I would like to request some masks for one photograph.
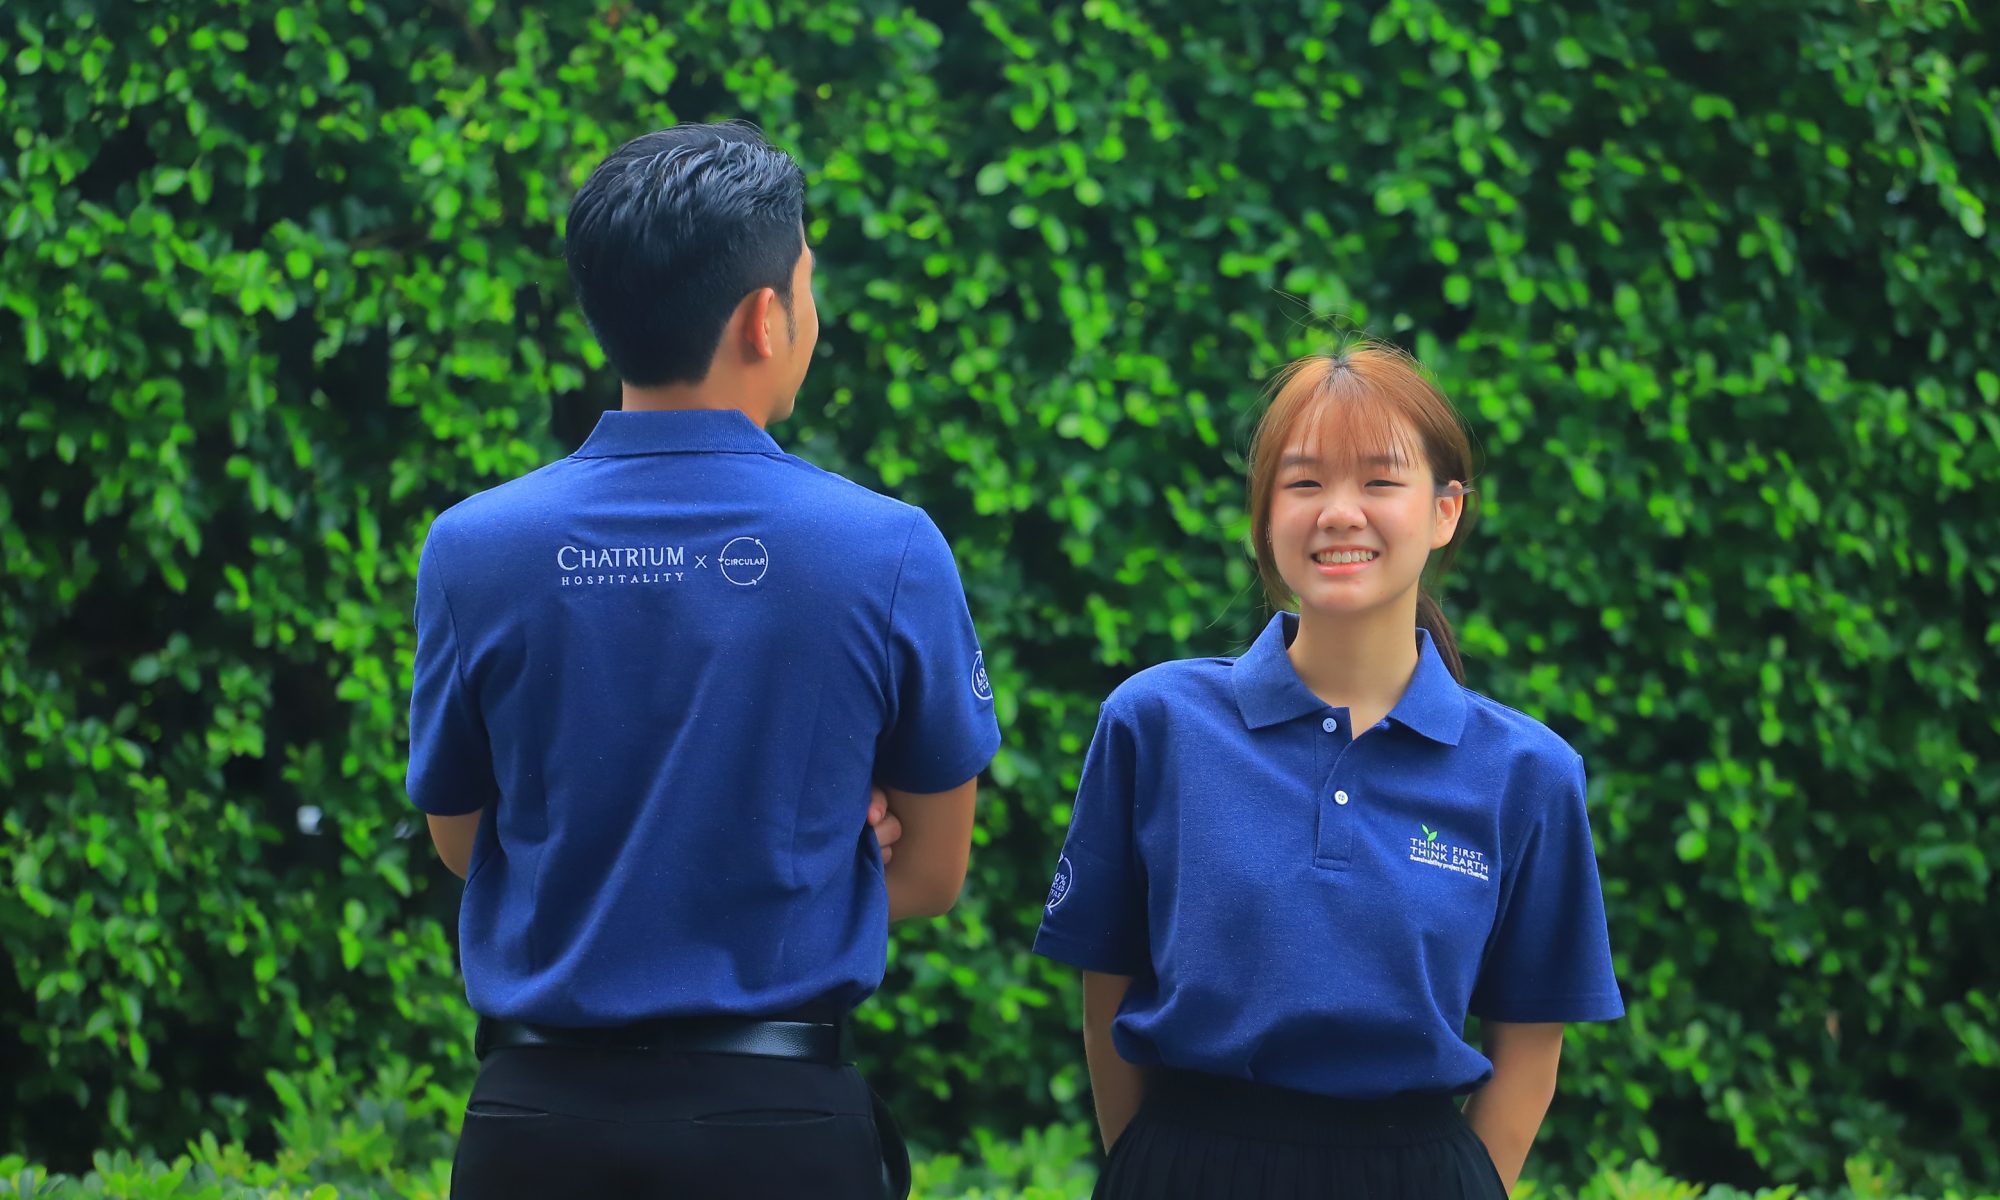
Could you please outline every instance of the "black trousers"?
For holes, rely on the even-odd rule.
[[[485,1058],[473,1089],[454,1163],[451,1193],[454,1200],[585,1196],[711,1200],[885,1200],[902,1200],[904,1190],[889,1183],[908,1179],[907,1153],[887,1114],[855,1067],[770,1058],[615,1048],[520,1047],[495,1049]]]
[[[1183,1072],[1151,1073],[1140,1111],[1113,1147],[1094,1194],[1097,1200],[1505,1200],[1506,1192],[1488,1152],[1448,1095],[1401,1096],[1378,1100],[1341,1100],[1236,1080]]]

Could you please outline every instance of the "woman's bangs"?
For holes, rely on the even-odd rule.
[[[1385,467],[1402,472],[1424,468],[1427,464],[1423,443],[1412,418],[1394,398],[1366,386],[1342,386],[1345,381],[1335,377],[1299,415],[1285,445],[1283,453],[1301,452],[1316,460],[1324,471],[1355,474]]]

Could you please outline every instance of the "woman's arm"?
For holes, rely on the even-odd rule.
[[[1121,1058],[1113,1047],[1111,1026],[1131,982],[1131,977],[1087,971],[1083,972],[1083,1029],[1086,1057],[1102,1142],[1107,1152],[1124,1132],[1143,1100],[1145,1083],[1143,1069]]]
[[[1484,1143],[1509,1191],[1515,1186],[1554,1094],[1564,1031],[1564,1024],[1522,1024],[1487,1022],[1485,1028],[1484,1051],[1495,1067],[1491,1079],[1473,1095],[1464,1110],[1471,1126]]]

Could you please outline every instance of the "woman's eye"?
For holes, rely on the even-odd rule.
[[[1383,479],[1370,480],[1367,487],[1401,487],[1403,485],[1396,481]]]
[[[1287,490],[1314,488],[1318,486],[1318,482],[1310,479],[1303,479],[1299,480],[1295,480],[1285,485]]]

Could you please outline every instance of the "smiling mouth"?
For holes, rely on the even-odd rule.
[[[1371,550],[1341,550],[1339,551],[1324,551],[1313,554],[1311,559],[1316,563],[1322,565],[1351,565],[1371,562],[1379,557],[1379,552]]]

